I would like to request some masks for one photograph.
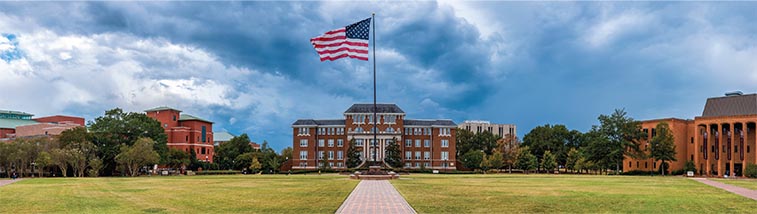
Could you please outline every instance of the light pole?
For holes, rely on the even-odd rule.
[[[31,172],[33,178],[34,176],[34,170],[36,167],[36,162],[33,162],[31,163],[32,167]]]

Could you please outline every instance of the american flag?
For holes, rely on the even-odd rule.
[[[322,35],[311,39],[310,41],[319,55],[321,61],[329,60],[333,61],[341,58],[348,57],[368,61],[369,26],[370,27],[371,18],[366,19],[352,24],[345,27],[329,31]]]

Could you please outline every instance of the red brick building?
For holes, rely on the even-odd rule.
[[[36,118],[32,118],[33,115],[25,112],[0,110],[0,140],[11,140],[12,138],[21,137],[50,136],[58,135],[63,131],[77,127],[84,126],[84,118],[78,117],[60,115]]]
[[[405,168],[420,168],[448,170],[455,170],[456,152],[455,130],[456,125],[453,121],[444,119],[438,120],[420,120],[406,119],[404,111],[394,104],[377,104],[377,120],[373,120],[373,104],[353,104],[344,114],[344,119],[315,120],[311,119],[300,119],[293,123],[293,159],[291,163],[293,169],[315,169],[321,163],[321,157],[326,157],[326,164],[337,169],[345,169],[346,158],[350,140],[354,139],[360,153],[360,157],[363,162],[372,161],[375,155],[377,161],[384,161],[386,145],[395,138],[398,142]],[[373,132],[377,132],[377,142],[373,142]],[[374,122],[378,122],[376,130],[372,129]]]
[[[708,98],[701,116],[688,120],[672,118],[642,121],[642,127],[650,139],[656,135],[655,125],[663,121],[667,122],[671,129],[676,147],[676,161],[670,163],[670,171],[682,169],[687,161],[693,161],[698,175],[723,177],[724,175],[735,176],[742,176],[747,164],[757,164],[757,134],[755,130],[757,122],[757,94],[744,95],[739,92],[729,93],[722,97]],[[625,171],[634,170],[654,171],[659,170],[660,162],[656,162],[652,159],[638,160],[627,157],[623,162]],[[642,142],[642,150],[649,147],[648,140]]]
[[[193,149],[196,154],[196,158],[201,161],[213,162],[214,150],[214,146],[212,126],[213,122],[187,114],[181,114],[180,110],[175,109],[168,107],[159,107],[151,109],[145,110],[148,117],[158,120],[164,129],[167,136],[167,147],[178,149],[189,153]]]

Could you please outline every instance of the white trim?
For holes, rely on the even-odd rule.
[[[208,147],[212,147],[215,145],[209,144],[197,144],[181,143],[167,143],[168,146],[201,146]]]

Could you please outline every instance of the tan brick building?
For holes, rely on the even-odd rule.
[[[702,115],[691,120],[677,119],[673,118],[642,121],[642,127],[648,134],[649,139],[656,135],[655,126],[660,122],[665,121],[670,125],[675,141],[677,155],[676,156],[677,161],[671,163],[670,170],[679,170],[683,168],[686,161],[693,161],[697,169],[697,174],[708,176],[742,176],[747,164],[757,164],[757,152],[753,150],[757,148],[757,133],[754,126],[757,122],[757,94],[744,95],[739,92],[726,94],[722,97],[708,98]],[[659,169],[660,163],[652,160],[639,160],[626,158],[624,167],[626,171],[635,169],[649,171]],[[643,149],[648,147],[648,140],[641,145]]]
[[[499,136],[503,138],[507,135],[510,134],[514,136],[517,136],[516,130],[516,126],[513,124],[496,124],[489,121],[475,120],[467,120],[462,123],[458,124],[458,128],[473,132],[474,134],[486,131]]]
[[[373,119],[373,104],[354,104],[344,112],[344,119],[333,119],[325,120],[303,119],[298,120],[292,124],[293,132],[293,154],[292,169],[315,169],[320,163],[322,155],[326,157],[327,164],[333,168],[340,169],[346,169],[347,152],[350,140],[355,139],[363,163],[374,160],[384,161],[386,145],[395,138],[398,142],[405,168],[422,168],[448,170],[455,170],[455,131],[456,125],[453,121],[444,119],[424,120],[406,119],[404,111],[394,104],[377,104],[377,120]],[[373,143],[373,132],[377,132],[377,142]],[[376,120],[377,129],[373,131],[373,124]]]

